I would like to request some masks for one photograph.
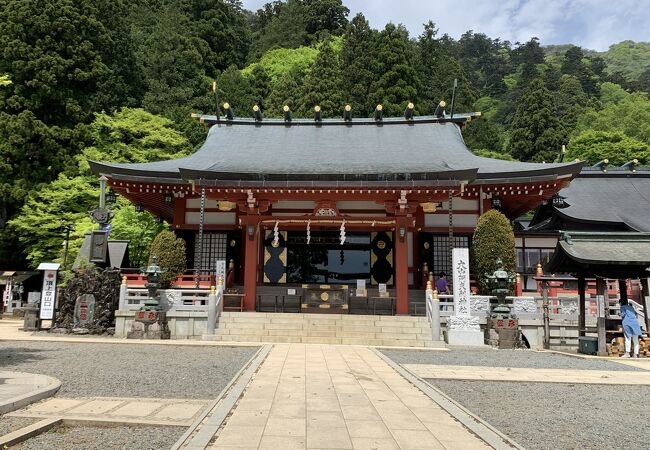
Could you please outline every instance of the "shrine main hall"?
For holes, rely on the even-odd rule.
[[[188,266],[197,273],[214,274],[218,261],[235,262],[231,288],[243,294],[243,310],[254,311],[266,300],[297,298],[304,312],[328,304],[321,312],[339,312],[360,287],[370,296],[381,292],[395,299],[396,314],[409,314],[409,298],[421,293],[425,277],[422,270],[450,273],[451,247],[471,247],[471,238],[480,215],[496,207],[511,220],[552,198],[580,172],[583,163],[525,163],[477,157],[466,147],[460,130],[481,113],[466,114],[388,118],[304,119],[246,119],[229,116],[195,115],[209,129],[205,143],[191,156],[173,160],[133,164],[90,162],[94,173],[106,176],[110,187],[133,203],[170,223],[173,231],[187,242]],[[311,289],[320,289],[319,300],[330,298],[319,305],[309,304],[306,293]]]

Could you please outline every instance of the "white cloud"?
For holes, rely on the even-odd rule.
[[[422,33],[422,24],[431,19],[436,23],[441,33],[447,33],[457,39],[461,34],[470,29],[504,40],[524,42],[535,36],[540,38],[542,44],[560,44],[571,43],[599,51],[605,50],[612,44],[623,40],[650,41],[650,6],[647,1],[629,0],[460,0],[453,1],[429,0],[342,0],[351,11],[350,17],[361,11],[375,28],[382,28],[388,22],[403,23],[414,37]],[[267,2],[263,0],[243,0],[244,7],[255,10]]]

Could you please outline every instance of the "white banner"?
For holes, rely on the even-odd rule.
[[[216,282],[218,282],[220,276],[222,279],[225,286],[226,280],[227,271],[226,268],[226,260],[217,260],[216,263],[216,268],[215,272],[216,278]]]
[[[4,292],[3,302],[5,306],[10,305],[10,303],[13,297],[13,293],[12,291],[13,287],[12,282],[12,277],[8,278],[6,284],[6,288]]]
[[[454,248],[452,253],[453,275],[453,291],[455,316],[470,317],[470,292],[469,269],[469,250],[466,248]]]
[[[43,285],[40,306],[40,319],[47,320],[52,320],[54,315],[56,296],[57,274],[57,270],[44,270],[43,275]]]

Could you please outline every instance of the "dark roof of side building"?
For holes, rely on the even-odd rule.
[[[134,164],[105,163],[94,161],[89,164],[95,173],[123,177],[136,177],[193,180],[234,180],[254,183],[279,181],[406,182],[419,182],[433,180],[463,180],[481,182],[497,179],[510,179],[519,182],[554,179],[563,176],[572,176],[579,172],[583,163],[546,164],[505,161],[476,156],[465,145],[458,124],[471,119],[472,115],[459,115],[451,120],[443,120],[433,117],[418,117],[412,120],[396,118],[376,122],[370,119],[356,119],[349,123],[339,120],[324,120],[320,122],[296,119],[290,123],[272,119],[256,122],[251,119],[221,120],[217,122],[215,116],[199,116],[202,122],[211,124],[206,141],[196,153],[184,158],[157,162]]]
[[[569,273],[579,275],[595,275],[612,278],[624,278],[647,277],[650,273],[648,269],[650,265],[650,233],[624,232],[615,233],[611,232],[604,233],[582,232],[562,232],[551,260],[546,264],[545,272],[552,273]]]
[[[551,202],[541,206],[531,223],[529,230],[534,231],[556,229],[578,229],[607,231],[624,230],[644,232],[650,232],[650,167],[642,167],[633,172],[629,169],[611,168],[606,172],[590,168],[583,169],[567,188],[560,191],[559,195],[565,199],[562,207],[553,206]]]

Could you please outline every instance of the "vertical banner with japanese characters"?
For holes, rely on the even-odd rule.
[[[52,320],[54,315],[56,296],[57,272],[56,270],[44,270],[43,275],[43,283],[40,307],[40,319],[45,320]]]
[[[469,250],[466,248],[454,248],[452,253],[453,275],[453,284],[454,308],[456,316],[470,316],[470,304],[469,257]]]

